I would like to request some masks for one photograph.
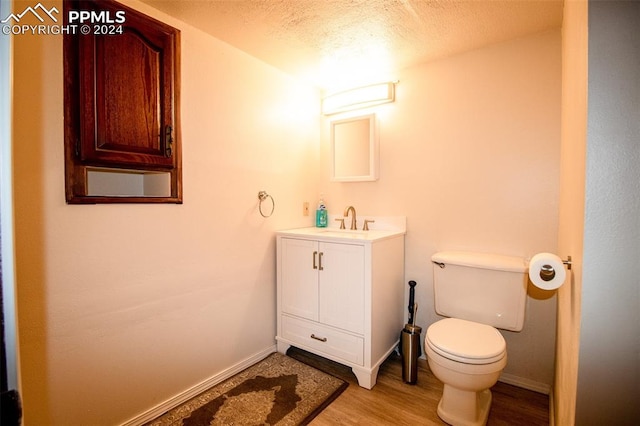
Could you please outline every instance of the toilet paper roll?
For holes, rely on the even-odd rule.
[[[566,276],[565,268],[562,260],[557,255],[550,253],[538,253],[532,257],[529,263],[529,277],[531,281],[535,286],[544,290],[554,290],[558,288],[564,283]]]

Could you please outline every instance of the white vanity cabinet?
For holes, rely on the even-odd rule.
[[[375,385],[379,366],[396,347],[403,326],[404,288],[404,232],[341,233],[329,231],[323,232],[314,227],[280,232],[277,236],[277,346],[279,352],[285,353],[290,346],[295,346],[351,367],[361,386],[370,389]]]

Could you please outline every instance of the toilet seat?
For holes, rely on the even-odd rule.
[[[506,342],[498,330],[491,326],[455,318],[446,318],[431,325],[427,330],[425,341],[433,351],[446,358],[455,361],[468,364],[489,364],[502,360],[506,355]]]

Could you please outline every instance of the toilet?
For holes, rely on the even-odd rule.
[[[433,255],[435,311],[446,318],[434,323],[428,327],[425,339],[425,351],[431,372],[444,384],[443,393],[437,408],[437,415],[447,423],[456,426],[481,426],[486,424],[492,400],[490,389],[497,381],[507,362],[506,342],[497,328],[512,331],[521,331],[523,327],[527,285],[527,264],[524,258],[492,254],[455,251],[437,252]]]

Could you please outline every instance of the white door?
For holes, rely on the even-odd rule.
[[[360,245],[321,242],[318,247],[321,254],[321,269],[319,273],[319,322],[360,334],[364,334],[364,267],[364,247]]]
[[[319,260],[318,243],[314,241],[298,239],[282,238],[281,243],[281,310],[285,313],[316,321],[318,320],[318,270]]]

